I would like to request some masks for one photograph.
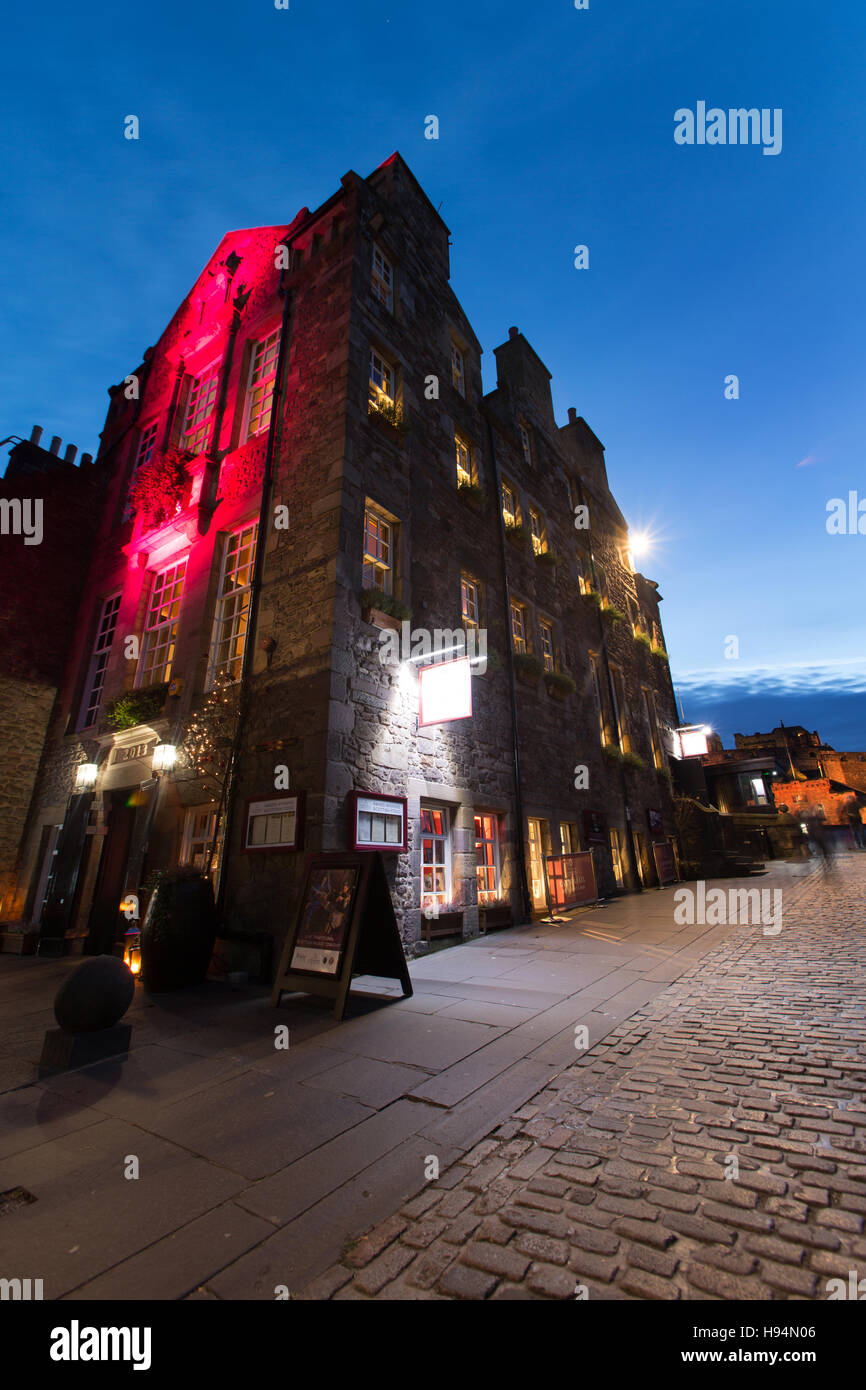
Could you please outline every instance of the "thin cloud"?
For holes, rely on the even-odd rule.
[[[681,691],[710,696],[728,694],[736,691],[742,694],[814,694],[821,691],[839,693],[866,693],[866,657],[827,663],[790,663],[785,665],[745,667],[733,661],[729,666],[675,673],[675,684]]]

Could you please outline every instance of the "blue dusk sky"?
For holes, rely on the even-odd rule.
[[[108,395],[157,337],[227,229],[282,222],[329,197],[347,169],[366,175],[395,149],[401,152],[452,231],[452,282],[485,349],[485,389],[495,386],[493,349],[516,323],[551,370],[558,420],[574,404],[606,445],[610,484],[632,528],[652,530],[657,541],[641,567],[660,583],[672,667],[687,719],[709,721],[729,743],[733,734],[800,722],[841,748],[866,749],[866,534],[828,535],[827,502],[853,492],[865,500],[864,278],[866,12],[861,0],[819,6],[811,0],[594,0],[582,11],[570,0],[294,1],[283,11],[270,0],[189,0],[113,6],[47,0],[7,14],[2,58],[3,172],[0,435],[28,435],[33,424],[95,453]],[[676,144],[674,113],[698,105],[782,109],[781,152],[765,155],[761,145]],[[123,139],[124,116],[140,118],[140,140]],[[589,246],[589,269],[574,269],[575,245]],[[424,117],[439,117],[439,140],[424,139]],[[739,377],[739,400],[724,399],[729,374]],[[739,658],[724,656],[729,637],[739,640]]]

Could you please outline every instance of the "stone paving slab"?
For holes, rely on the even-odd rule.
[[[804,1300],[828,1298],[828,1279],[866,1278],[866,855],[851,856],[828,875],[816,871],[785,900],[783,931],[770,938],[757,926],[735,927],[697,964],[529,1096],[498,1129],[492,1124],[471,1152],[431,1181],[295,1296],[302,1299],[469,1300],[499,1299]],[[444,1135],[455,1111],[426,1132]]]

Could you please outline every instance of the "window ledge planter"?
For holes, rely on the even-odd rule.
[[[362,589],[361,594],[361,607],[363,621],[372,623],[382,629],[400,631],[402,622],[411,620],[411,609],[394,596],[377,589]]]
[[[516,547],[521,549],[526,547],[530,544],[531,538],[531,533],[526,526],[510,524],[506,521],[505,526],[505,533],[508,540]]]
[[[635,642],[639,644],[649,651],[652,651],[652,645],[651,640],[645,632],[639,630],[634,633]]]
[[[577,688],[575,681],[567,672],[547,671],[544,676],[545,683],[548,693],[555,698],[564,699],[576,692]]]
[[[463,935],[463,909],[448,909],[439,911],[438,916],[426,917],[422,909],[422,918],[424,930],[424,938],[428,943],[432,940]]]
[[[668,767],[662,767],[660,768],[656,768],[656,774],[660,781],[667,783],[670,786],[672,782],[672,775]]]
[[[664,662],[669,664],[669,656],[665,649],[657,646],[652,646],[651,648],[652,654]]]
[[[599,609],[602,605],[602,600],[601,595],[596,591],[591,589],[582,594],[582,597],[588,601],[594,603]]]
[[[539,566],[546,570],[553,571],[560,562],[559,557],[554,550],[547,549],[539,551],[536,555],[536,560]]]
[[[486,494],[484,489],[479,483],[475,482],[468,483],[464,482],[459,482],[457,489],[457,494],[459,498],[476,508],[476,510],[481,508],[484,503]]]
[[[610,763],[620,765],[623,761],[623,754],[617,745],[612,743],[607,743],[603,745],[603,752],[605,757]]]
[[[385,400],[378,402],[371,400],[368,404],[368,419],[376,425],[401,448],[410,427],[405,419],[402,407],[396,403]]]
[[[623,755],[623,764],[627,767],[636,771],[644,771],[647,765],[644,759],[632,752],[628,752]]]
[[[531,654],[518,652],[513,655],[514,670],[517,677],[528,684],[537,685],[543,670],[540,660]]]
[[[601,607],[602,614],[614,624],[624,620],[625,614],[614,605],[605,603]]]
[[[120,695],[110,702],[106,710],[107,723],[118,729],[128,729],[156,718],[162,713],[168,689],[166,682],[148,687],[130,690]]]
[[[488,931],[502,929],[509,927],[513,924],[513,916],[511,907],[508,902],[491,902],[486,904],[479,904],[479,929],[482,934]]]

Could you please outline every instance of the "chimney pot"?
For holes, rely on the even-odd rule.
[[[513,326],[508,329],[509,339],[513,339],[518,336],[519,330],[517,326]]]
[[[32,429],[30,440],[34,445],[39,445],[43,432],[43,427],[35,425]]]
[[[69,463],[74,463],[78,452],[77,447],[73,444],[69,444],[65,451],[64,460]]]
[[[49,452],[54,455],[58,455],[62,441],[60,436],[54,436],[51,441]]]
[[[573,407],[568,407],[568,419],[570,424],[576,423],[577,417],[577,410]]]
[[[91,465],[93,461],[93,456],[89,453],[83,453],[81,457],[81,467],[87,467]]]

